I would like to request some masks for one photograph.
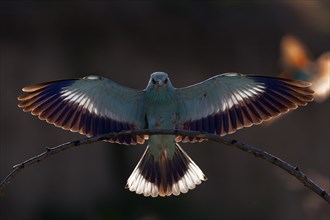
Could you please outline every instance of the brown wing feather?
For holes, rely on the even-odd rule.
[[[24,112],[31,112],[32,115],[38,116],[40,120],[45,120],[49,123],[61,128],[74,132],[78,132],[89,137],[114,132],[137,129],[137,126],[131,123],[124,122],[115,120],[110,117],[108,117],[104,114],[100,114],[97,110],[91,112],[88,110],[89,106],[87,102],[92,102],[92,100],[87,98],[87,94],[81,94],[77,93],[77,97],[73,100],[63,95],[63,90],[73,85],[77,80],[71,79],[73,80],[62,80],[37,84],[23,88],[24,94],[18,97],[19,102],[18,106],[23,109]],[[143,136],[131,136],[133,137],[110,138],[106,141],[124,144],[141,144],[145,142]],[[74,92],[74,88],[70,89]]]

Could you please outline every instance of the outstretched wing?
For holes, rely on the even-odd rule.
[[[302,105],[305,105],[313,100],[313,91],[309,88],[311,84],[307,82],[277,78],[257,76],[246,76],[241,74],[231,73],[218,75],[200,83],[187,87],[176,90],[181,104],[179,108],[179,118],[178,128],[189,130],[204,131],[221,135],[222,136],[234,132],[238,129],[251,126],[272,118],[288,111]],[[186,138],[182,137],[186,141],[193,141]]]
[[[103,77],[93,76],[89,76],[81,79],[73,79],[56,81],[43,83],[23,88],[24,94],[18,97],[20,107],[26,112],[31,111],[31,115],[37,115],[41,120],[45,120],[49,123],[67,130],[74,132],[78,132],[89,137],[104,134],[111,132],[118,132],[124,130],[128,130],[144,128],[144,118],[143,91],[127,88],[120,85]],[[144,139],[138,136],[124,138],[110,139],[107,141],[127,144],[143,143]]]

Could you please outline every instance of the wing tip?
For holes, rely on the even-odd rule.
[[[40,83],[24,87],[22,89],[23,92],[34,92],[39,90],[51,84],[53,84],[53,82],[47,82],[43,83]]]

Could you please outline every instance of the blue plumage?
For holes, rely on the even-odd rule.
[[[157,72],[152,74],[146,89],[141,91],[121,86],[103,77],[91,76],[75,80],[63,80],[40,84],[23,88],[26,93],[17,98],[21,101],[18,105],[25,111],[30,111],[41,119],[64,129],[90,136],[95,136],[108,133],[147,128],[152,129],[182,129],[214,133],[222,136],[228,134],[234,133],[236,130],[263,122],[313,100],[310,84],[306,82],[259,76],[246,76],[241,74],[229,73],[216,76],[205,81],[188,87],[178,89],[173,87],[166,73]],[[151,135],[148,139],[148,147],[131,175],[128,179],[126,187],[131,191],[151,197],[161,196],[178,195],[194,188],[207,178],[200,169],[176,142],[191,142],[202,141],[202,139],[184,136],[166,135]],[[105,141],[123,144],[142,144],[147,139],[143,135],[139,136],[109,138]]]

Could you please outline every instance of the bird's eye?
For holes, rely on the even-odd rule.
[[[166,84],[168,83],[168,79],[167,77],[164,81],[165,85]]]
[[[155,84],[156,84],[156,80],[152,78],[152,83]]]

